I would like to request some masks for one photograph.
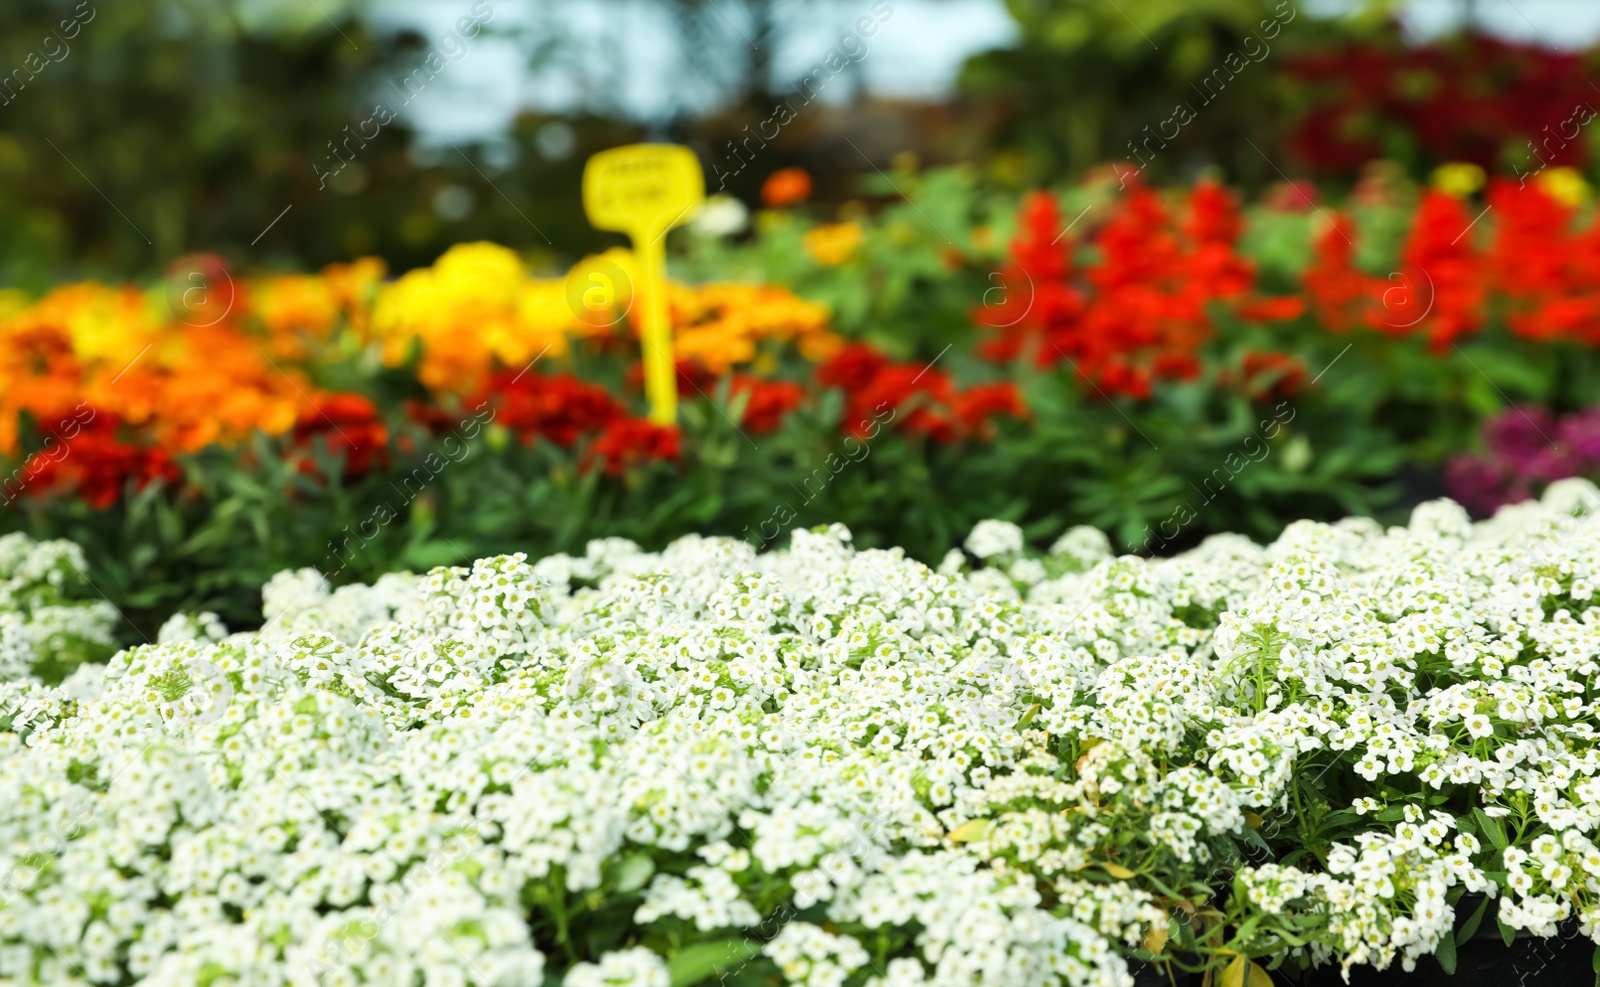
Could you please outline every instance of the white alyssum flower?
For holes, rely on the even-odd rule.
[[[963,544],[969,553],[982,560],[999,555],[1020,552],[1025,544],[1022,529],[1013,523],[994,520],[979,521]]]
[[[685,537],[657,554],[616,538],[593,543],[582,557],[509,555],[333,591],[314,571],[280,574],[267,588],[263,629],[235,635],[203,616],[52,686],[25,674],[0,689],[0,978],[26,982],[274,984],[666,985],[685,971],[833,987],[991,984],[1021,987],[1131,986],[1130,953],[1162,946],[1172,888],[1186,889],[1188,907],[1227,909],[1219,941],[1266,961],[1412,966],[1451,930],[1458,893],[1495,894],[1502,922],[1546,936],[1572,925],[1600,937],[1600,741],[1592,688],[1600,667],[1600,610],[1589,606],[1600,560],[1600,491],[1570,481],[1539,504],[1518,504],[1475,526],[1453,504],[1424,504],[1408,526],[1296,523],[1270,546],[1221,535],[1174,559],[1117,558],[1083,528],[1035,558],[1014,524],[984,522],[966,543],[981,564],[935,571],[895,550],[857,550],[843,527],[795,532],[787,548],[762,554],[734,539]],[[0,573],[27,606],[0,606],[0,650],[24,655],[47,588],[69,578],[60,553],[0,539]],[[1307,820],[1325,828],[1324,857],[1301,852]]]
[[[96,595],[86,576],[88,565],[79,546],[63,540],[37,541],[20,532],[0,536],[0,683],[20,683],[24,688],[33,675],[41,674],[57,678],[85,660],[103,659],[113,651],[113,629],[119,617],[113,605]],[[0,716],[5,708],[5,700],[0,697]]]

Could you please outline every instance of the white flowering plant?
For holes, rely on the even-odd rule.
[[[1221,535],[1174,559],[1113,558],[1102,534],[1077,528],[1039,556],[1004,522],[987,522],[935,571],[895,550],[856,550],[842,526],[797,532],[786,550],[761,553],[734,539],[688,537],[655,554],[618,539],[593,542],[584,557],[502,557],[334,590],[314,571],[281,574],[264,589],[264,627],[230,635],[211,614],[174,619],[156,644],[129,649],[54,686],[20,674],[4,687],[11,714],[0,739],[0,977],[11,983],[197,985],[812,985],[1130,985],[1141,961],[1251,984],[1326,964],[1412,967],[1429,953],[1450,969],[1456,942],[1481,920],[1549,937],[1567,922],[1600,941],[1600,752],[1594,723],[1600,612],[1590,607],[1600,549],[1600,490],[1571,480],[1477,525],[1445,500],[1419,506],[1408,526],[1296,523],[1270,546]]]
[[[55,683],[84,661],[104,661],[114,650],[112,631],[118,614],[104,598],[86,599],[95,595],[87,580],[85,561],[80,547],[63,540],[37,541],[22,533],[0,534],[0,682],[30,677]]]

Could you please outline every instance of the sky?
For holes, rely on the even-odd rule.
[[[705,78],[732,71],[754,44],[733,0],[706,0],[704,59],[686,77],[673,46],[660,41],[677,31],[660,4],[647,0],[386,0],[381,20],[413,26],[435,47],[474,4],[492,11],[491,27],[517,36],[480,36],[408,110],[426,143],[492,140],[525,107],[559,114],[586,108],[647,120],[710,108],[720,91]],[[973,54],[1012,43],[1016,29],[1001,0],[889,0],[878,31],[858,65],[854,84],[877,96],[932,99],[949,92],[962,61]],[[1600,39],[1600,0],[1476,0],[1476,19],[1485,28],[1507,37],[1567,49],[1588,46]],[[784,25],[771,54],[778,77],[799,77],[854,21],[874,8],[871,0],[807,0],[779,8]],[[1409,34],[1423,39],[1459,25],[1463,0],[1410,0],[1401,14]],[[1301,0],[1311,13],[1334,13],[1350,8],[1356,0]],[[825,99],[849,99],[858,89],[840,85],[823,94]]]

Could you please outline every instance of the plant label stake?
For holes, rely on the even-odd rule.
[[[664,237],[669,230],[690,218],[704,200],[704,181],[701,166],[690,148],[667,144],[634,144],[597,153],[587,160],[583,178],[583,201],[589,221],[599,229],[623,232],[632,239],[639,272],[639,283],[633,286],[640,309],[640,333],[651,422],[671,426],[676,420],[677,388],[666,293]]]

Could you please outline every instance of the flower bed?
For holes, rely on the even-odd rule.
[[[61,687],[12,681],[0,706],[0,848],[8,877],[0,915],[0,974],[21,983],[326,984],[758,984],[1130,984],[1129,961],[1219,972],[1223,983],[1258,983],[1257,967],[1282,980],[1310,964],[1453,967],[1463,895],[1495,895],[1501,927],[1551,937],[1565,920],[1600,934],[1600,781],[1595,718],[1600,490],[1571,479],[1478,525],[1447,500],[1419,506],[1407,527],[1297,522],[1270,546],[1222,535],[1171,559],[1114,558],[1102,533],[1077,527],[1041,556],[1006,522],[984,522],[935,571],[893,550],[857,550],[841,526],[796,532],[788,549],[761,554],[733,539],[688,537],[655,555],[613,538],[579,556],[501,557],[332,591],[316,572],[281,573],[266,588],[262,630],[230,636],[209,616],[171,620],[160,641],[78,669]]]
[[[1552,168],[1526,184],[1492,182],[1481,205],[1462,176],[1424,193],[1395,182],[1359,189],[1345,209],[1317,205],[1310,185],[1279,189],[1248,208],[1213,181],[1162,191],[1103,172],[1071,190],[989,202],[957,171],[902,176],[910,201],[845,223],[812,224],[788,190],[745,242],[727,240],[728,227],[684,232],[672,270],[706,283],[669,287],[682,413],[673,428],[647,421],[626,251],[585,258],[564,276],[536,276],[511,249],[469,243],[391,281],[373,258],[307,275],[232,276],[215,258],[195,258],[160,290],[71,284],[34,301],[0,295],[0,503],[0,526],[83,545],[90,579],[125,618],[115,631],[124,645],[147,639],[176,610],[212,610],[237,627],[259,614],[259,588],[276,570],[313,566],[338,583],[508,551],[577,551],[592,537],[625,536],[656,549],[687,532],[737,535],[759,548],[811,523],[845,522],[865,547],[896,545],[927,562],[981,518],[1007,517],[1043,540],[1082,522],[1106,529],[1120,549],[1168,555],[1222,530],[1271,539],[1291,520],[1364,514],[1391,521],[1439,490],[1438,467],[1476,442],[1482,421],[1515,400],[1570,413],[1590,401],[1599,381],[1595,225],[1577,174]],[[1550,433],[1552,464],[1573,459],[1566,436]],[[1521,493],[1492,468],[1476,484]]]

